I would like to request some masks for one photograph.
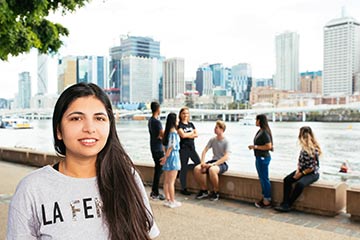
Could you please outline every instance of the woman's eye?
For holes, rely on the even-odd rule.
[[[79,117],[73,117],[69,120],[74,121],[78,121],[82,119]]]
[[[97,117],[96,119],[99,121],[106,121],[106,118],[104,117]]]

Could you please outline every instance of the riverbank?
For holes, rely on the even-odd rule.
[[[257,209],[251,204],[238,201],[234,201],[222,199],[216,202],[211,202],[207,200],[199,201],[194,199],[194,195],[186,198],[177,193],[177,199],[183,202],[183,206],[176,209],[171,209],[164,207],[160,201],[150,201],[154,213],[155,219],[160,229],[161,233],[159,240],[178,239],[207,239],[211,240],[224,239],[255,239],[267,240],[276,239],[307,240],[314,239],[351,240],[360,239],[360,229],[358,223],[351,222],[344,213],[332,218],[303,213],[294,211],[294,212],[282,214],[278,213],[271,209],[265,210],[261,209]],[[0,161],[0,239],[4,239],[7,222],[7,217],[8,205],[12,195],[19,180],[35,168],[31,167],[10,163]],[[146,187],[148,193],[150,188]]]

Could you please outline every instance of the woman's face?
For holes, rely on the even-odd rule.
[[[190,110],[186,109],[182,111],[181,114],[181,120],[184,121],[188,121],[189,119],[189,111]]]
[[[102,102],[93,96],[79,98],[72,102],[64,114],[61,121],[57,134],[58,139],[63,141],[66,147],[66,159],[73,158],[80,160],[80,159],[87,160],[89,159],[96,160],[97,155],[103,148],[106,144],[110,129],[110,122],[105,107]]]
[[[259,127],[260,125],[260,120],[258,119],[256,119],[256,126]]]

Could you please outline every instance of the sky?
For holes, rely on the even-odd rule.
[[[221,63],[228,68],[240,63],[251,63],[253,78],[271,78],[275,71],[275,36],[286,31],[295,31],[300,35],[299,64],[299,71],[315,71],[322,70],[323,62],[323,28],[328,21],[341,16],[341,9],[345,6],[347,15],[351,16],[360,22],[360,0],[254,0],[250,1],[228,0],[184,0],[180,1],[168,0],[133,0],[129,1],[119,0],[92,0],[89,4],[73,13],[63,16],[58,13],[52,14],[49,19],[62,24],[69,29],[70,33],[68,37],[64,38],[64,45],[56,56],[52,57],[49,63],[49,93],[55,93],[57,85],[57,57],[69,55],[109,55],[109,48],[120,44],[120,37],[128,34],[134,36],[148,36],[160,42],[160,54],[166,58],[179,57],[185,58],[185,79],[190,80],[195,78],[197,68],[204,63]],[[30,53],[11,58],[6,62],[0,62],[0,98],[13,98],[17,90],[18,74],[23,71],[30,71],[32,82],[32,94],[36,93],[37,76],[36,72],[37,56],[37,51],[33,49]]]

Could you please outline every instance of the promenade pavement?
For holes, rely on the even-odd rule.
[[[236,201],[221,199],[215,202],[207,200],[198,200],[194,199],[194,195],[185,197],[177,193],[176,196],[183,204],[180,208],[170,209],[162,205],[162,201],[150,201],[152,206],[156,222],[160,228],[161,234],[158,240],[179,239],[260,239],[292,239],[290,240],[318,239],[345,240],[360,239],[360,222],[352,222],[347,214],[343,213],[335,217],[327,217],[294,211],[289,213],[278,213],[272,209],[256,209],[252,204]],[[21,178],[35,168],[0,161],[0,239],[5,239],[7,220],[8,205],[17,184]],[[150,192],[150,187],[146,186],[146,190]]]

